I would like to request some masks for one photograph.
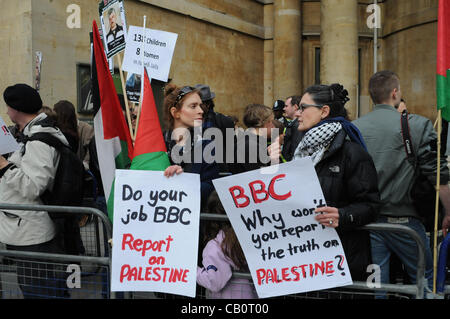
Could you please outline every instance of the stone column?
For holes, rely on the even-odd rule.
[[[301,38],[301,0],[274,0],[274,53],[274,99],[284,99],[288,96],[296,94],[301,94],[302,86],[301,51],[302,47]]]
[[[6,113],[7,108],[3,98],[3,92],[9,86],[18,83],[25,83],[34,87],[32,63],[33,59],[32,46],[32,0],[24,0],[22,1],[1,1],[2,7],[0,14],[0,20],[3,26],[0,29],[0,54],[2,61],[0,83],[0,115],[8,126],[12,124],[9,117]]]
[[[271,30],[271,32],[266,31],[266,37],[264,41],[264,104],[268,106],[272,107],[275,99],[274,96],[273,85],[274,87],[274,49],[273,38],[274,16],[274,7],[273,3],[264,5],[264,26],[267,30]]]
[[[322,84],[340,83],[348,90],[350,100],[346,105],[350,117],[354,119],[357,113],[357,96],[358,74],[358,37],[357,0],[321,0],[321,57],[320,74]]]

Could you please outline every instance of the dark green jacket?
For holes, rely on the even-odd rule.
[[[401,122],[401,115],[394,107],[387,105],[376,105],[373,111],[353,122],[361,132],[367,146],[369,153],[372,157],[378,174],[378,186],[380,193],[382,205],[380,209],[380,215],[399,217],[413,216],[418,217],[409,194],[415,178],[414,169],[407,158],[402,137]],[[436,147],[437,135],[430,120],[420,115],[410,114],[408,118],[413,149],[418,159],[418,164],[423,174],[435,185],[437,168],[437,152]],[[441,184],[448,184],[449,174],[446,158],[441,157]]]

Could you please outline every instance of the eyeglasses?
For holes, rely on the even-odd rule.
[[[313,104],[300,104],[299,107],[299,111],[303,112],[306,108],[313,107],[321,108],[325,105],[321,104],[323,105]]]
[[[190,86],[185,86],[181,88],[176,99],[176,103],[177,103],[187,94],[195,90],[195,88]]]

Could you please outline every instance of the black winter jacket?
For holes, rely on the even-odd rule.
[[[259,169],[259,168],[271,165],[270,157],[267,151],[267,139],[264,137],[256,134],[247,130],[246,132],[240,131],[237,132],[236,143],[236,149],[234,153],[234,164],[231,168],[232,175]]]
[[[173,148],[176,144],[174,140],[171,140],[172,131],[165,131],[163,134],[168,155],[171,165],[180,165],[183,169],[184,172],[199,174],[201,183],[201,211],[204,211],[209,197],[214,188],[212,180],[219,177],[219,171],[215,162],[209,163],[204,159],[205,147],[210,143],[214,143],[209,140],[202,140],[195,144],[192,138],[190,148],[188,148],[190,159],[190,163],[180,162],[175,162],[171,153]],[[197,162],[194,154],[199,150],[195,148],[201,148],[200,154],[201,154],[200,162]],[[181,158],[185,149],[182,149],[179,154]],[[210,155],[214,156],[214,151],[212,151]],[[191,136],[193,136],[192,129],[191,131]]]
[[[339,209],[339,225],[336,229],[341,240],[353,281],[365,281],[367,277],[366,269],[371,262],[371,252],[369,235],[368,231],[360,230],[356,228],[375,221],[378,215],[380,202],[376,170],[371,157],[360,145],[347,139],[345,131],[341,130],[337,135],[324,155],[323,159],[316,165],[316,170],[327,205]]]
[[[290,161],[293,159],[295,151],[299,143],[303,137],[305,133],[301,131],[298,130],[298,119],[294,119],[296,120],[291,121],[286,127],[284,139],[284,142],[282,150],[282,154],[284,158],[286,161]]]

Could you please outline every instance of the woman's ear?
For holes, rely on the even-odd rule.
[[[330,106],[328,105],[324,105],[321,109],[322,111],[321,118],[324,119],[328,117],[330,113]]]
[[[180,117],[179,116],[178,111],[176,107],[171,107],[170,109],[170,113],[172,117],[172,118],[176,119]]]

